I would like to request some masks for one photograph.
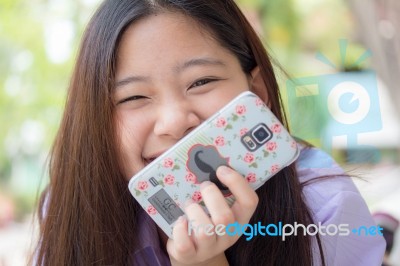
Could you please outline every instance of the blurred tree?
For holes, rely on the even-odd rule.
[[[65,99],[65,94],[78,42],[84,25],[87,21],[89,15],[94,9],[93,4],[99,1],[81,1],[34,0],[30,1],[22,0],[1,0],[0,7],[0,120],[0,183],[3,190],[8,189],[19,199],[36,193],[39,180],[47,175],[43,171],[44,162],[58,126]]]
[[[271,0],[267,1],[261,0],[237,0],[238,4],[245,10],[246,15],[253,16],[253,24],[261,23],[261,28],[258,32],[264,41],[264,43],[269,49],[270,53],[282,63],[286,67],[291,70],[290,64],[292,56],[297,52],[300,46],[299,29],[299,22],[300,20],[297,12],[296,12],[293,0]]]
[[[316,52],[322,52],[337,65],[337,71],[341,68],[341,58],[337,43],[339,39],[348,39],[352,43],[354,28],[352,15],[344,0],[271,0],[267,1],[261,0],[236,0],[253,18],[256,13],[262,29],[258,30],[271,54],[284,68],[287,72],[296,75],[301,75],[318,74],[321,70],[326,72],[336,70],[329,67],[322,67],[317,60],[310,60],[315,58]],[[361,55],[350,54],[353,58]]]

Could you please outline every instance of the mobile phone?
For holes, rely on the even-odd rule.
[[[242,93],[213,115],[164,153],[131,178],[129,185],[130,192],[142,207],[165,233],[172,239],[172,229],[177,219],[184,214],[183,207],[186,201],[190,199],[200,204],[208,212],[202,200],[199,186],[203,181],[208,180],[216,184],[230,206],[234,203],[234,197],[227,188],[216,178],[216,169],[222,165],[228,166],[242,174],[252,188],[256,189],[262,185],[276,173],[296,160],[299,154],[297,143],[260,98],[250,91]]]

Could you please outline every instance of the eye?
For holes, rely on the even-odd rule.
[[[133,95],[135,96],[131,96],[123,99],[118,102],[117,104],[121,104],[129,101],[136,101],[142,99],[146,99],[147,97],[139,95]]]
[[[202,86],[214,81],[218,80],[214,78],[203,78],[201,79],[196,81],[190,85],[189,89],[196,87]]]

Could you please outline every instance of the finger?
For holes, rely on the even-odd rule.
[[[238,222],[242,224],[247,223],[250,219],[254,212],[257,206],[258,202],[258,197],[254,190],[250,187],[246,180],[238,173],[232,169],[228,167],[224,166],[220,166],[217,170],[217,175],[221,182],[223,182],[229,189],[235,197],[236,201],[231,208]]]
[[[225,234],[225,229],[227,225],[234,222],[235,218],[234,214],[232,210],[227,203],[223,195],[219,189],[214,183],[208,181],[204,181],[200,187],[204,202],[211,216],[211,220],[214,225],[213,231],[214,231],[217,243],[216,242],[217,246],[229,246],[237,240]]]
[[[177,221],[174,226],[173,231],[173,239],[169,239],[167,243],[167,250],[170,255],[174,258],[179,261],[186,260],[196,255],[196,249],[194,244],[188,232],[188,224],[186,219],[182,215]]]
[[[209,181],[204,181],[200,187],[204,202],[211,216],[211,219],[214,225],[222,224],[226,225],[234,222],[234,215],[231,209],[225,200],[224,196],[215,184]]]
[[[212,221],[202,207],[198,204],[193,202],[189,202],[185,208],[185,212],[187,216],[188,220],[188,232],[193,240],[195,245],[196,250],[202,249],[205,247],[215,244],[216,240],[214,229],[214,225]]]

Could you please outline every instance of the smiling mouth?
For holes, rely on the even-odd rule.
[[[142,159],[145,165],[146,166],[151,163],[163,154],[168,150],[168,148],[164,149],[158,152],[150,154],[148,154],[149,157],[142,156]]]
[[[155,155],[154,155],[151,157],[145,158],[147,157],[143,157],[143,160],[146,166],[151,163],[155,160],[161,155],[165,152],[164,151],[159,153]]]
[[[157,157],[153,157],[151,158],[143,158],[144,161],[146,165],[147,165],[154,161]]]

